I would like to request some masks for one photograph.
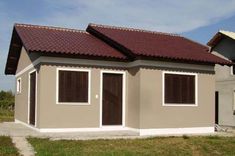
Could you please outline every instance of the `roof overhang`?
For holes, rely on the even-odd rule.
[[[20,38],[15,28],[13,28],[13,30],[10,44],[9,49],[9,51],[6,64],[5,69],[5,74],[8,75],[14,75],[16,72],[17,67],[20,55],[20,52],[22,47],[22,43]]]
[[[99,56],[95,57],[89,55],[83,56],[83,54],[70,54],[72,55],[67,54],[63,54],[59,51],[55,52],[49,51],[35,51],[35,49],[30,49],[30,47],[24,39],[24,37],[19,30],[15,24],[12,34],[7,60],[5,68],[5,74],[8,75],[15,75],[16,73],[17,67],[19,60],[22,47],[24,47],[28,53],[35,52],[40,53],[41,56],[46,55],[56,57],[68,57],[85,58],[107,60],[107,59],[108,58]],[[131,62],[137,60],[137,59],[150,60],[163,60],[181,62],[186,62],[198,64],[211,64],[232,65],[233,63],[226,60],[220,58],[220,59],[214,57],[214,61],[210,61],[206,60],[203,61],[191,59],[175,58],[164,56],[166,57],[156,56],[149,56],[138,54],[133,54],[132,50],[129,48],[104,35],[104,34],[96,30],[91,26],[93,25],[89,25],[86,31],[96,37],[105,42],[110,46],[111,46],[116,49],[124,55],[129,59],[115,59],[117,61],[127,61]],[[217,33],[211,41],[210,44],[213,44],[222,37],[221,33]],[[54,28],[50,28],[54,30],[56,29]],[[114,60],[114,58],[109,58],[113,60]],[[40,28],[41,30],[41,27],[37,27]]]
[[[207,44],[207,45],[211,47],[212,50],[213,48],[214,47],[222,40],[220,39],[222,39],[226,37],[231,39],[235,41],[235,33],[233,32],[220,30],[220,31],[217,32],[210,40]]]

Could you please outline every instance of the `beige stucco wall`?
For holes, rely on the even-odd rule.
[[[234,103],[235,80],[235,75],[231,75],[231,67],[227,66],[217,65],[215,66],[216,76],[216,89],[219,93],[219,124],[222,125],[231,126],[235,126],[235,116],[233,113],[235,104]],[[225,59],[231,60],[235,60],[235,52],[234,54],[235,48],[235,41],[229,38],[223,38],[213,49],[213,54],[214,54]]]
[[[29,76],[29,72],[30,72],[35,69],[38,69],[38,67],[32,67],[23,73],[19,75],[15,78],[15,87],[17,82],[16,82],[18,78],[21,78],[21,93],[17,93],[15,90],[16,95],[15,96],[15,119],[26,123],[28,122],[28,87],[29,83],[28,82]],[[19,61],[17,68],[16,74],[23,70],[24,69],[31,64],[32,64],[32,60],[33,61],[37,58],[36,55],[28,55],[28,54],[23,46],[21,52],[20,56]]]
[[[17,81],[17,78],[21,78],[21,93],[16,93],[15,98],[15,119],[19,120],[26,123],[28,122],[28,115],[27,117],[28,111],[28,97],[27,99],[28,95],[28,73],[25,73],[16,78]],[[17,85],[15,80],[15,86]]]
[[[135,128],[139,128],[140,122],[140,101],[140,72],[139,68],[131,68],[133,69],[129,69],[127,73],[127,91],[126,112],[127,116],[126,117],[126,126],[129,127]]]
[[[38,58],[39,58],[39,54],[35,53],[30,53],[30,54],[26,51],[24,47],[22,47],[20,57],[17,68],[16,73],[16,74],[22,70],[29,65]]]
[[[42,63],[30,69],[16,78],[21,77],[22,81],[22,93],[16,95],[16,101],[15,118],[26,123],[27,123],[28,113],[28,73],[35,68],[37,69],[37,116],[36,127],[41,128],[96,128],[100,126],[100,74],[101,70],[125,71],[126,75],[126,79],[125,122],[126,127],[139,128],[143,129],[150,128],[165,128],[206,127],[213,126],[214,122],[214,100],[215,83],[214,74],[198,73],[198,107],[184,107],[162,106],[162,68],[146,68],[140,67],[130,68],[127,70],[108,67],[86,66],[45,63]],[[56,68],[74,68],[91,69],[91,105],[66,105],[56,104]],[[30,64],[37,58],[27,54],[23,48],[22,50],[17,71],[19,72]],[[95,98],[97,94],[99,98]]]
[[[97,69],[92,69],[91,76],[91,83],[92,87],[91,92],[91,105],[62,105],[56,104],[56,66],[52,66],[42,65],[40,72],[40,87],[39,85],[40,91],[40,106],[38,107],[39,113],[39,124],[38,122],[39,127],[48,128],[65,128],[94,127],[98,127],[99,123],[99,99],[95,99],[95,94],[99,94],[99,73]]]
[[[193,107],[191,106],[162,106],[162,71],[154,69],[143,69],[143,67],[140,71],[140,96],[141,94],[140,103],[140,129],[153,128],[176,128],[199,127],[213,127],[214,123],[214,96],[215,84],[214,75],[210,74],[202,74],[198,73],[198,106]]]
[[[100,127],[100,70],[114,70],[112,69],[99,68],[91,67],[87,68],[78,66],[68,66],[46,65],[42,65],[40,69],[40,87],[39,85],[40,91],[40,105],[38,108],[39,113],[39,117],[38,124],[40,128],[83,128]],[[87,69],[91,69],[91,93],[90,97],[91,103],[90,105],[76,105],[60,104],[56,104],[56,68],[66,68]],[[114,71],[120,71],[119,69]],[[98,95],[98,98],[95,96]]]
[[[220,125],[231,126],[235,126],[235,116],[233,113],[233,112],[235,109],[234,95],[235,89],[235,75],[232,75],[231,72],[231,67],[227,66],[216,65],[215,69],[216,73],[216,89],[214,90],[218,91],[219,95],[219,100],[218,98],[219,104],[219,112],[218,110],[219,116],[219,123]]]
[[[231,74],[232,70],[231,72],[231,66],[222,65],[216,64],[215,67],[215,78],[216,82],[225,81],[235,81],[235,76]],[[212,54],[213,54],[224,59],[229,60],[229,59],[225,57],[216,51],[213,51]],[[222,49],[222,46],[220,46],[220,49]],[[213,50],[216,50],[216,46],[215,49]]]
[[[88,67],[55,65],[42,65],[40,68],[40,84],[38,88],[40,88],[40,103],[38,107],[39,116],[38,125],[41,128],[81,128],[100,127],[100,74],[101,70],[118,70],[113,69]],[[206,74],[198,73],[198,106],[194,107],[180,106],[181,107],[173,106],[162,106],[162,70],[157,69],[133,68],[126,71],[126,110],[125,114],[126,126],[128,127],[145,129],[146,128],[169,128],[202,127],[212,127],[214,124],[214,100],[215,82],[213,74]],[[83,68],[91,70],[91,105],[60,105],[56,104],[56,68]],[[99,97],[95,98],[97,94]]]
[[[234,105],[235,107],[234,100],[235,85],[235,81],[220,81],[222,82],[217,82],[216,87],[216,89],[219,93],[219,123],[220,125],[231,126],[235,126],[235,116],[233,113],[234,109],[235,111]]]

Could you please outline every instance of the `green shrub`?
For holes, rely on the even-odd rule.
[[[13,95],[12,91],[0,91],[0,109],[14,110],[14,93]]]
[[[185,135],[181,136],[184,138],[182,139],[189,139],[189,136]]]

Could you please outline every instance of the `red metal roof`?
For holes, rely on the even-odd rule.
[[[108,39],[110,41],[120,44],[124,48],[128,49],[130,53],[134,54],[136,56],[153,57],[171,59],[184,60],[200,62],[211,63],[228,64],[229,62],[208,52],[209,51],[208,47],[200,44],[178,35],[173,34],[142,30],[129,28],[118,27],[102,25],[93,24],[89,24],[87,30],[95,35],[97,34],[101,39],[104,38]]]
[[[15,24],[15,28],[23,44],[28,51],[53,53],[74,54],[84,55],[97,56],[124,59],[127,57],[115,49],[95,37],[87,32],[79,30],[63,28],[52,27],[20,24]]]

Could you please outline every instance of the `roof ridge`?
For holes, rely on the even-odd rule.
[[[210,47],[201,43],[188,38],[183,36],[179,36],[189,41],[202,46],[206,48],[208,48]]]
[[[105,25],[101,24],[89,23],[89,26],[94,26],[106,28],[112,29],[116,29],[130,31],[143,32],[155,34],[159,34],[166,35],[170,36],[181,37],[179,34],[171,33],[164,32],[152,31],[143,29],[133,28],[124,27],[116,26]]]
[[[64,31],[73,32],[77,32],[89,34],[89,33],[84,30],[74,29],[70,28],[66,28],[51,26],[47,26],[37,25],[27,24],[15,23],[14,26],[23,27],[28,27],[42,29],[48,29],[53,30]]]

